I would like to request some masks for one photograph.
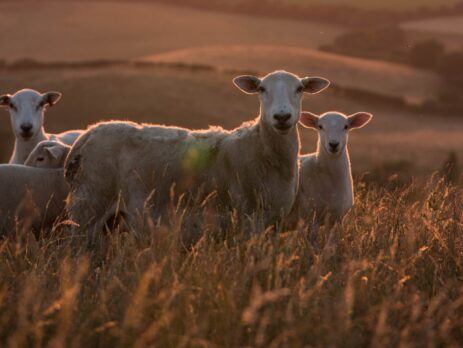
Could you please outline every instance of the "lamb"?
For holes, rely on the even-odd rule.
[[[9,162],[11,164],[23,164],[34,147],[40,142],[44,140],[58,140],[68,145],[72,145],[77,138],[83,131],[79,130],[68,131],[60,134],[49,134],[45,132],[43,127],[45,111],[57,103],[61,97],[61,93],[57,92],[49,92],[42,94],[34,90],[28,89],[24,89],[17,92],[13,95],[8,94],[0,96],[0,107],[9,108],[11,123],[15,138],[14,150]]]
[[[24,227],[31,227],[34,232],[38,233],[44,228],[50,227],[64,211],[66,197],[70,189],[64,179],[63,168],[55,169],[34,168],[22,165],[4,164],[0,164],[0,235],[4,235],[13,231],[16,224],[16,220],[21,223]]]
[[[235,208],[241,216],[251,216],[260,205],[263,211],[263,224],[267,225],[278,222],[290,210],[296,196],[298,181],[298,154],[300,146],[298,131],[296,125],[299,120],[301,108],[301,100],[304,93],[316,94],[330,85],[328,80],[317,77],[300,78],[293,74],[283,71],[276,71],[262,78],[248,75],[236,77],[233,81],[239,89],[248,94],[258,94],[260,99],[260,116],[253,122],[248,122],[230,132],[217,127],[206,130],[191,130],[175,127],[118,122],[101,123],[93,126],[77,140],[65,162],[65,176],[71,188],[67,206],[69,217],[82,228],[88,227],[87,234],[90,239],[94,237],[94,231],[100,230],[108,217],[114,214],[114,209],[120,200],[130,229],[136,233],[138,229],[134,218],[142,216],[148,201],[153,208],[151,214],[156,219],[165,219],[167,209],[171,202],[171,190],[174,186],[177,196],[204,197],[213,192],[217,193],[218,204],[225,212]]]
[[[27,166],[30,166],[40,168],[63,168],[66,157],[70,151],[71,147],[58,141],[49,141],[45,140],[37,144],[37,145],[32,151],[27,158],[24,164]]]
[[[361,112],[348,116],[338,112],[329,112],[320,116],[305,111],[301,115],[300,123],[305,127],[318,130],[318,144],[316,153],[300,156],[300,170],[299,189],[295,203],[290,214],[286,220],[286,225],[293,228],[300,218],[312,227],[311,239],[314,240],[319,226],[326,221],[332,224],[341,220],[354,203],[352,174],[349,153],[347,148],[348,134],[350,130],[363,127],[371,120],[372,114]]]

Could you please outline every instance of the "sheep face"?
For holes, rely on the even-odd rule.
[[[372,119],[372,114],[361,112],[349,116],[336,112],[329,112],[320,116],[307,112],[303,112],[301,115],[301,124],[306,127],[316,129],[319,133],[319,150],[336,157],[342,153],[347,144],[348,137],[348,133],[351,129],[360,128],[367,124]]]
[[[295,127],[299,120],[301,109],[301,102],[304,93],[314,94],[319,92],[328,87],[329,81],[325,79],[317,77],[306,77],[302,79],[295,75],[284,71],[277,71],[267,75],[261,79],[251,75],[237,76],[234,80],[235,85],[247,94],[258,94],[260,99],[260,114],[263,122],[280,134],[285,134]]]
[[[27,166],[42,168],[59,168],[64,166],[64,162],[66,157],[70,150],[70,147],[56,141],[42,141],[37,145],[29,155],[24,164]]]
[[[0,106],[4,107],[9,109],[12,127],[16,138],[20,138],[27,141],[42,131],[44,112],[47,107],[52,106],[61,98],[61,94],[57,92],[49,92],[42,94],[36,91],[28,89],[24,89],[12,95],[6,95],[0,96]]]

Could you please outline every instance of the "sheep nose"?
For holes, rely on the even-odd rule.
[[[32,130],[32,125],[30,124],[24,124],[20,126],[21,129],[23,133],[27,134],[28,133]]]
[[[278,114],[274,114],[274,119],[278,121],[279,123],[283,123],[287,121],[291,118],[291,114],[289,113],[276,113]]]
[[[339,142],[329,142],[330,150],[334,152],[337,151],[339,144]]]

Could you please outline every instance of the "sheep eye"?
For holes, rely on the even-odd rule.
[[[39,157],[38,156],[37,161],[40,162],[44,161],[44,157]]]
[[[10,101],[9,106],[10,108],[14,110],[16,110],[16,106],[12,103]]]
[[[321,130],[324,128],[322,127],[324,126],[320,125],[317,127]]]
[[[344,128],[344,130],[347,130],[348,129],[348,125],[345,125]]]
[[[259,89],[257,90],[261,93],[267,92],[266,91],[265,87],[261,86],[257,88]]]
[[[296,93],[302,93],[303,91],[303,87],[301,86],[297,88]]]

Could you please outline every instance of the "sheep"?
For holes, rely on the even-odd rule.
[[[65,200],[69,189],[64,180],[64,161],[71,147],[57,141],[41,141],[32,151],[26,160],[24,165],[0,165],[0,196],[2,200],[0,204],[0,213],[1,219],[0,232],[11,231],[14,226],[14,221],[17,217],[25,223],[30,223],[32,228],[37,232],[43,227],[49,227],[64,210]],[[59,170],[36,170],[35,168],[49,169],[53,168]]]
[[[300,156],[300,170],[299,189],[295,203],[286,221],[287,227],[294,227],[300,218],[312,227],[311,239],[315,240],[319,225],[328,220],[330,225],[340,221],[347,212],[354,205],[353,185],[349,155],[347,144],[349,130],[364,127],[372,118],[371,113],[361,112],[348,116],[338,112],[328,112],[320,116],[307,112],[302,112],[300,122],[304,127],[318,130],[318,137],[317,152]]]
[[[236,129],[229,131],[216,127],[205,130],[190,130],[176,127],[118,122],[100,123],[93,126],[76,141],[65,162],[65,176],[71,188],[66,209],[71,220],[82,227],[87,226],[88,237],[92,239],[108,217],[114,214],[113,209],[122,199],[130,231],[137,232],[135,217],[140,216],[149,197],[155,219],[163,218],[171,201],[171,188],[175,186],[176,195],[186,194],[190,197],[206,196],[216,191],[219,206],[225,211],[236,209],[240,216],[251,216],[260,205],[263,211],[263,224],[267,226],[280,220],[281,216],[288,213],[296,196],[298,181],[298,156],[300,145],[297,127],[301,109],[301,100],[304,93],[315,94],[327,88],[330,81],[317,77],[300,78],[293,74],[283,71],[276,71],[262,78],[249,75],[236,77],[233,82],[243,93],[258,95],[260,100],[260,114],[255,121],[245,123]]]
[[[68,131],[58,134],[49,134],[45,132],[43,127],[45,111],[57,103],[61,97],[61,93],[52,91],[43,94],[31,89],[24,89],[17,92],[13,95],[8,94],[0,96],[0,107],[8,108],[9,110],[12,127],[15,137],[15,141],[13,153],[9,161],[10,164],[23,164],[32,150],[40,141],[47,140],[57,140],[71,146],[77,138],[83,131],[79,130]]]
[[[65,199],[70,189],[64,179],[64,168],[53,169],[35,168],[22,165],[8,164],[0,164],[0,235],[4,235],[13,231],[16,224],[16,220],[24,226],[31,227],[34,232],[38,233],[44,228],[50,227],[64,211],[65,205]]]
[[[29,166],[40,168],[63,168],[65,159],[69,152],[72,147],[57,141],[49,141],[45,140],[37,144],[37,145],[32,151],[27,158],[24,165]]]

